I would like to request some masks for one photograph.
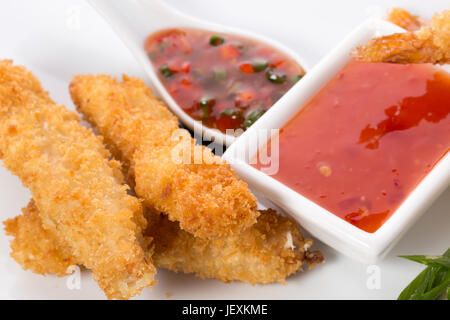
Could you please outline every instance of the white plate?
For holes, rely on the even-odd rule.
[[[151,292],[146,290],[138,299],[167,299],[166,293],[173,294],[172,299],[352,299],[393,299],[423,267],[419,265],[397,258],[398,254],[433,253],[443,253],[450,245],[450,190],[446,190],[435,203],[397,245],[385,259],[373,267],[355,262],[319,243],[315,247],[323,251],[327,259],[326,263],[311,272],[301,273],[289,279],[286,286],[279,284],[263,286],[254,286],[238,283],[224,284],[214,280],[200,280],[191,275],[176,274],[162,270],[158,273],[158,283]],[[123,73],[144,78],[145,74],[128,51],[100,17],[84,2],[79,0],[67,1],[58,0],[3,1],[0,5],[1,58],[13,58],[16,63],[24,64],[36,74],[55,100],[73,109],[68,92],[67,86],[74,73],[106,73],[118,76]],[[170,0],[170,4],[197,17],[265,34],[301,52],[310,65],[314,65],[352,29],[366,18],[370,1],[355,0],[346,2],[344,7],[339,1],[309,1],[295,2],[288,0],[222,1],[186,0],[182,1]],[[81,288],[70,290],[66,284],[67,280],[50,276],[44,277],[22,270],[9,256],[8,238],[0,230],[0,298],[15,299],[104,299],[103,294],[88,274],[82,274]],[[0,169],[0,210],[3,219],[17,215],[30,198],[28,191],[22,187],[19,180],[4,169]],[[446,8],[447,1],[434,1],[425,5],[420,0],[400,1],[387,1],[378,1],[385,8],[392,5],[404,6],[428,17],[435,11]],[[380,272],[380,288],[372,280]],[[252,19],[248,19],[248,12],[252,12]]]

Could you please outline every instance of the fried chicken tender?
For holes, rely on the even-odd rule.
[[[23,214],[4,222],[6,234],[15,237],[10,243],[12,258],[26,270],[30,270],[38,274],[54,274],[61,277],[71,273],[71,269],[76,265],[80,264],[73,254],[72,249],[63,243],[62,239],[56,236],[51,230],[47,230],[42,227],[42,222],[37,208],[34,201],[30,201],[27,207],[22,209]]]
[[[419,30],[423,23],[421,20],[418,16],[413,15],[407,11],[401,8],[393,8],[389,11],[388,15],[387,20],[392,23],[397,25],[402,28],[408,31],[414,31]]]
[[[146,226],[141,204],[138,199],[127,194],[128,186],[122,184],[123,178],[118,161],[109,161],[110,154],[103,145],[101,138],[95,136],[91,130],[81,126],[77,116],[63,107],[56,105],[42,88],[38,80],[23,67],[13,66],[11,61],[3,60],[0,64],[0,154],[6,167],[21,179],[23,184],[30,189],[35,201],[43,229],[55,235],[60,242],[54,242],[70,249],[76,261],[92,271],[92,275],[108,298],[126,299],[141,292],[143,288],[154,283],[154,275],[156,270],[144,248],[147,244],[142,237],[142,232]],[[14,229],[14,224],[10,224],[10,230]]]
[[[277,214],[274,210],[266,210],[261,212],[256,224],[237,235],[216,239],[205,239],[197,238],[179,228],[178,224],[168,220],[165,216],[151,213],[148,219],[149,223],[146,234],[154,239],[154,249],[153,258],[157,266],[177,272],[192,273],[201,278],[214,278],[224,282],[237,281],[266,284],[274,282],[284,282],[287,277],[302,269],[303,263],[309,263],[310,267],[323,262],[323,256],[319,251],[310,252],[309,249],[312,244],[312,240],[303,238],[296,225],[292,220]]]
[[[357,60],[372,62],[411,63],[424,63],[443,64],[450,63],[450,10],[446,10],[439,14],[435,14],[431,20],[430,25],[424,26],[414,32],[398,33],[391,35],[371,39],[367,45],[358,47],[352,54]]]
[[[273,282],[284,282],[288,276],[302,269],[303,264],[309,263],[310,267],[323,262],[323,256],[317,251],[313,252],[309,250],[313,240],[303,238],[293,221],[277,214],[272,210],[262,211],[257,223],[239,234],[221,239],[208,239],[196,238],[191,234],[179,228],[178,223],[169,221],[167,216],[148,210],[147,215],[149,223],[145,234],[154,239],[153,258],[156,265],[176,272],[193,273],[202,278],[215,278],[225,282],[236,281],[267,284]],[[55,274],[59,276],[65,276],[67,270],[78,261],[71,256],[70,249],[59,245],[58,237],[41,227],[41,222],[37,207],[32,202],[23,210],[23,214],[5,222],[7,233],[14,237],[11,244],[13,258],[26,269],[42,274]]]
[[[107,75],[76,75],[70,85],[71,96],[77,108],[100,134],[104,136],[114,155],[123,162],[129,173],[129,180],[134,181],[136,194],[145,200],[146,205],[168,215],[170,220],[179,222],[182,229],[202,238],[213,238],[237,234],[255,223],[258,215],[256,199],[250,192],[246,183],[239,179],[227,163],[212,154],[210,150],[202,146],[197,145],[186,130],[179,128],[177,119],[151,91],[142,80],[125,76],[121,83]]]

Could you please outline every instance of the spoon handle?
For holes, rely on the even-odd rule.
[[[192,18],[170,7],[160,0],[132,0],[128,1],[118,0],[89,0],[89,2],[112,26],[116,31],[120,32],[119,28],[128,33],[128,37],[134,34],[137,38],[141,39],[150,34],[158,30],[171,27],[198,27],[199,22]]]

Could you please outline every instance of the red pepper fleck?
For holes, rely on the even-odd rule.
[[[281,66],[283,63],[284,65],[284,60],[280,59],[278,60],[276,60],[269,64],[270,67],[275,68]]]
[[[242,54],[241,53],[234,45],[228,44],[229,45],[224,45],[220,47],[220,52],[221,56],[225,59],[229,59],[238,57]]]
[[[181,67],[182,72],[187,73],[190,71],[190,63],[188,62],[183,62],[182,66]]]
[[[189,81],[185,79],[182,79],[181,81],[181,85],[187,87],[185,86],[190,86],[192,83]]]
[[[249,63],[244,63],[239,66],[239,67],[241,71],[247,74],[250,74],[254,72],[252,65]]]
[[[237,96],[240,101],[244,102],[248,102],[255,99],[257,95],[256,91],[250,88],[246,89],[246,90],[239,92]]]

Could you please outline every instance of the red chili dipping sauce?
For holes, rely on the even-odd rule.
[[[182,109],[196,120],[201,120],[205,126],[218,129],[223,132],[227,129],[246,129],[251,125],[304,75],[304,71],[294,60],[278,50],[262,43],[233,35],[213,33],[208,31],[192,29],[170,29],[158,32],[149,36],[145,44],[145,49],[158,72],[160,79],[169,93]]]
[[[450,74],[433,66],[424,64],[406,65],[382,63],[370,63],[351,61],[338,72],[281,130],[279,138],[279,170],[273,177],[336,215],[363,230],[372,233],[380,228],[436,163],[448,152],[450,145]]]

